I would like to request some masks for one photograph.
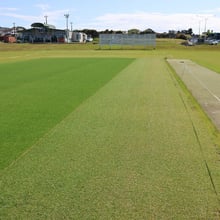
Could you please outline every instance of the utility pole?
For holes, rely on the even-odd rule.
[[[13,28],[14,36],[16,36],[16,31],[15,22],[13,22]]]
[[[47,15],[43,16],[45,17],[45,23],[47,26],[47,20],[48,16]]]
[[[72,24],[73,26],[73,22],[69,23],[71,24],[71,33],[73,29],[73,28]]]
[[[64,15],[66,19],[66,32],[67,42],[69,42],[69,36],[68,23],[69,14],[64,14]]]
[[[203,19],[203,16],[201,15],[195,15],[197,16],[199,20],[198,19],[199,25],[199,38],[201,35],[201,23]]]
[[[201,30],[201,20],[199,20],[199,38],[201,34],[201,32],[200,34]]]

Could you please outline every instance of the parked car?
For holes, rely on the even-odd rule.
[[[86,39],[87,42],[92,42],[93,40],[93,38],[91,37],[87,37],[87,41]]]
[[[217,45],[219,42],[216,40],[211,40],[210,43],[210,45]]]
[[[219,42],[219,40],[213,39],[209,39],[211,40],[206,40],[205,43],[211,45],[217,45]]]

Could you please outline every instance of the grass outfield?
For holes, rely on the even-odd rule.
[[[86,57],[78,60],[93,60],[88,68],[90,70],[92,63],[101,59],[88,59],[89,56],[102,57],[107,57],[106,62],[120,62],[120,68],[98,88],[69,112],[68,116],[61,119],[48,129],[47,134],[29,148],[23,156],[14,161],[12,165],[1,171],[0,178],[0,219],[219,219],[220,168],[218,151],[219,147],[218,133],[211,124],[179,80],[165,62],[164,57],[194,57],[202,62],[203,56],[206,52],[215,56],[216,51],[169,50],[152,51],[79,51],[61,51],[59,55],[63,57]],[[9,67],[21,59],[18,51],[6,53],[7,64],[1,64]],[[54,52],[46,51],[33,52],[33,57],[55,57]],[[218,69],[219,64],[215,61],[209,59],[208,65]],[[24,51],[20,54],[26,54],[25,60],[31,59],[31,51]],[[133,57],[137,60],[125,59],[113,59],[109,57]],[[44,77],[41,82],[47,81],[50,77]],[[39,60],[30,61],[22,63],[38,62]],[[65,80],[61,77],[54,82]],[[72,96],[67,96],[68,104]],[[67,62],[70,58],[61,60]],[[13,59],[13,52],[17,54]],[[65,84],[70,84],[68,79]],[[49,87],[46,91],[52,91]]]
[[[80,59],[63,59],[39,59],[0,65],[0,120],[0,156],[0,169],[6,167],[49,130],[58,123],[86,99],[93,94],[116,75],[116,74],[132,61],[132,59],[100,59],[96,58]]]

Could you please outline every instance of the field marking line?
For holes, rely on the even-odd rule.
[[[205,89],[219,102],[220,102],[220,98],[209,89],[204,83],[205,82],[203,82],[195,76],[189,68],[187,68],[189,73],[191,73],[192,77],[198,81],[201,86]]]

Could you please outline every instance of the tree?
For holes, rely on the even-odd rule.
[[[128,29],[128,34],[139,34],[140,32],[140,30],[136,29],[130,29],[129,31]]]
[[[191,27],[190,29],[189,27],[188,32],[187,34],[192,35],[193,33],[193,31]]]
[[[92,38],[96,38],[100,35],[99,34],[96,30],[92,29],[84,29],[81,31],[89,36],[91,36]]]
[[[187,40],[187,35],[181,32],[179,32],[178,34],[177,32],[176,38],[178,39]]]
[[[113,34],[115,32],[112,30],[106,29],[105,31],[101,31],[100,34]]]
[[[141,32],[139,33],[141,34],[154,34],[156,32],[154,31],[150,28],[149,28]]]

